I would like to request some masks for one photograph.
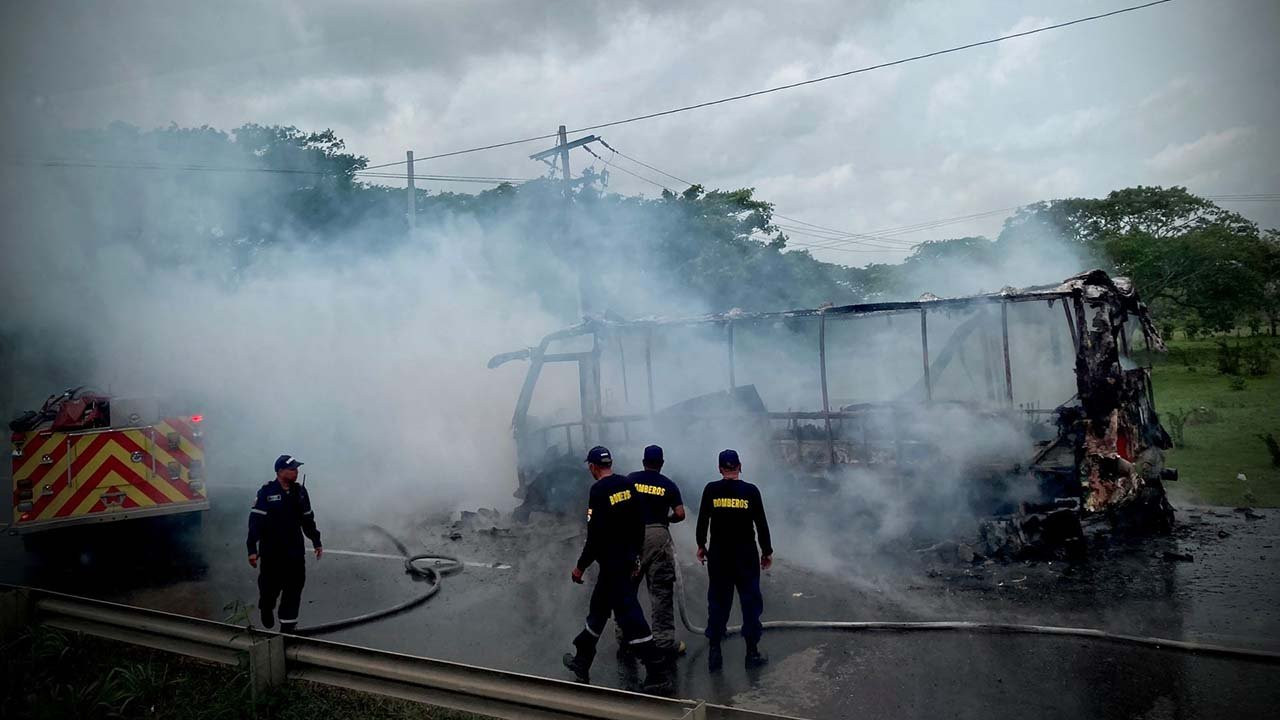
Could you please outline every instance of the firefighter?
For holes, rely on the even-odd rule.
[[[669,524],[684,521],[686,514],[679,487],[661,472],[664,462],[663,448],[651,444],[643,450],[643,470],[629,475],[628,479],[633,485],[642,509],[645,531],[640,562],[641,572],[634,580],[637,590],[642,577],[646,582],[651,604],[651,618],[655,647],[661,652],[673,657],[685,654],[686,644],[675,640],[675,620],[673,602],[675,578],[675,554]],[[618,632],[620,649],[624,651],[624,659],[629,659],[624,645],[620,626]]]
[[[625,643],[646,666],[645,690],[660,690],[669,687],[662,661],[655,649],[652,635],[637,599],[635,579],[639,574],[639,562],[644,540],[643,514],[632,483],[625,477],[613,474],[611,453],[607,448],[596,446],[589,451],[586,460],[589,472],[595,481],[589,492],[587,540],[571,574],[573,583],[582,584],[585,570],[594,562],[600,565],[584,628],[573,641],[577,653],[565,653],[562,661],[580,683],[589,682],[589,669],[596,653],[596,647],[610,615],[621,628]]]
[[[763,610],[763,600],[760,587],[760,571],[771,567],[773,550],[768,526],[759,490],[756,486],[741,479],[741,463],[736,450],[726,449],[719,454],[718,462],[721,479],[707,484],[702,497],[696,527],[697,559],[708,567],[709,576],[707,637],[711,644],[708,659],[709,669],[713,672],[720,670],[723,661],[720,644],[725,633],[735,588],[738,592],[743,618],[742,633],[747,646],[745,663],[748,668],[759,667],[767,662],[767,656],[760,652],[758,644],[762,633],[760,618]],[[708,528],[713,542],[708,547]]]
[[[304,535],[312,542],[316,559],[322,558],[323,550],[307,490],[297,483],[298,469],[303,463],[290,455],[281,455],[275,462],[276,478],[260,488],[249,516],[247,544],[249,565],[259,569],[258,583],[260,592],[259,606],[263,625],[268,628],[274,626],[276,601],[280,598],[279,617],[282,632],[290,633],[296,629],[302,590],[305,583],[305,558]]]

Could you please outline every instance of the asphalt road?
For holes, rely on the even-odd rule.
[[[773,661],[758,672],[743,669],[741,640],[727,643],[725,670],[713,676],[706,671],[705,642],[680,630],[691,651],[678,665],[677,695],[808,717],[987,718],[1011,713],[1040,718],[1229,718],[1273,716],[1280,705],[1280,666],[1070,639],[1000,635],[770,631],[763,642]],[[960,566],[919,562],[912,552],[899,558],[855,558],[820,570],[798,566],[781,538],[776,568],[765,576],[766,619],[978,619],[1098,627],[1122,632],[1280,649],[1280,553],[1280,513],[1265,511],[1263,520],[1248,520],[1226,508],[1183,511],[1176,536],[1102,550],[1083,568],[1031,564]],[[554,677],[566,677],[558,661],[583,622],[590,587],[571,585],[567,576],[581,540],[574,524],[546,521],[517,528],[486,521],[456,528],[441,520],[421,519],[391,527],[411,548],[453,554],[469,562],[464,572],[447,578],[443,590],[424,606],[387,620],[329,634],[338,641]],[[0,537],[0,580],[223,620],[255,600],[254,573],[244,560],[242,507],[247,507],[250,489],[223,489],[204,525],[185,540],[167,527],[125,527],[69,538],[61,552],[28,553],[16,537]],[[318,508],[328,556],[310,563],[301,621],[317,623],[390,605],[423,589],[404,572],[393,548],[374,532],[326,523],[324,508]],[[595,683],[636,689],[637,674],[616,660],[607,634],[592,674]],[[705,616],[705,575],[686,551],[682,557],[691,612],[699,625]],[[1194,562],[1166,560],[1164,551],[1191,552]],[[678,528],[677,543],[688,550],[687,528]]]

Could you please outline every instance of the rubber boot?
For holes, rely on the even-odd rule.
[[[713,673],[721,670],[723,662],[722,650],[719,642],[712,642],[709,649],[708,660],[708,670]]]
[[[646,642],[630,645],[631,651],[641,660],[646,670],[646,676],[642,686],[645,692],[660,694],[670,692],[673,686],[670,670],[672,665],[669,654],[658,649],[651,640]]]
[[[573,673],[577,682],[586,683],[590,682],[589,669],[596,653],[597,638],[584,629],[573,641],[576,650],[576,654],[565,653],[562,659],[563,664]]]
[[[618,647],[616,655],[619,662],[629,666],[633,666],[637,662],[638,658],[629,645],[623,641]]]
[[[262,624],[264,628],[270,628],[274,626],[275,621],[273,609],[263,606],[260,610]]]
[[[745,666],[748,668],[757,668],[765,665],[768,661],[768,656],[760,651],[756,643],[748,643],[745,659]]]
[[[281,622],[281,633],[292,634],[296,632],[297,624],[296,622],[291,623],[287,623]]]

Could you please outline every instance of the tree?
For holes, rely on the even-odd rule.
[[[997,244],[1010,245],[1064,240],[1090,253],[1111,271],[1131,278],[1160,318],[1176,321],[1185,328],[1229,329],[1253,314],[1264,312],[1269,285],[1277,276],[1272,258],[1274,243],[1261,238],[1254,223],[1180,187],[1166,188],[1141,186],[1114,191],[1100,199],[1073,198],[1037,203],[1023,208],[1007,221]]]
[[[1280,230],[1270,229],[1263,235],[1263,260],[1260,267],[1263,277],[1261,307],[1262,314],[1266,319],[1271,337],[1276,337],[1280,319]]]
[[[1225,209],[1180,187],[1139,186],[1110,192],[1104,199],[1069,198],[1037,202],[1019,209],[1007,220],[999,238],[1000,242],[1021,242],[1045,240],[1065,241],[1092,252],[1101,250],[1108,239],[1122,236],[1166,239],[1211,227],[1223,227],[1235,232],[1256,232],[1256,227],[1237,213]]]

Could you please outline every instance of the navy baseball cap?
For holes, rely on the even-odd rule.
[[[612,465],[612,459],[610,451],[606,448],[602,446],[594,446],[588,453],[585,462],[598,465]]]
[[[291,455],[286,454],[280,456],[276,459],[274,467],[276,472],[286,468],[295,469],[304,464]]]
[[[648,462],[663,462],[664,458],[663,454],[663,450],[660,446],[654,445],[645,446],[643,453],[643,461]]]
[[[727,449],[720,452],[718,460],[720,467],[731,468],[735,468],[740,467],[741,463],[737,451],[732,449]]]

